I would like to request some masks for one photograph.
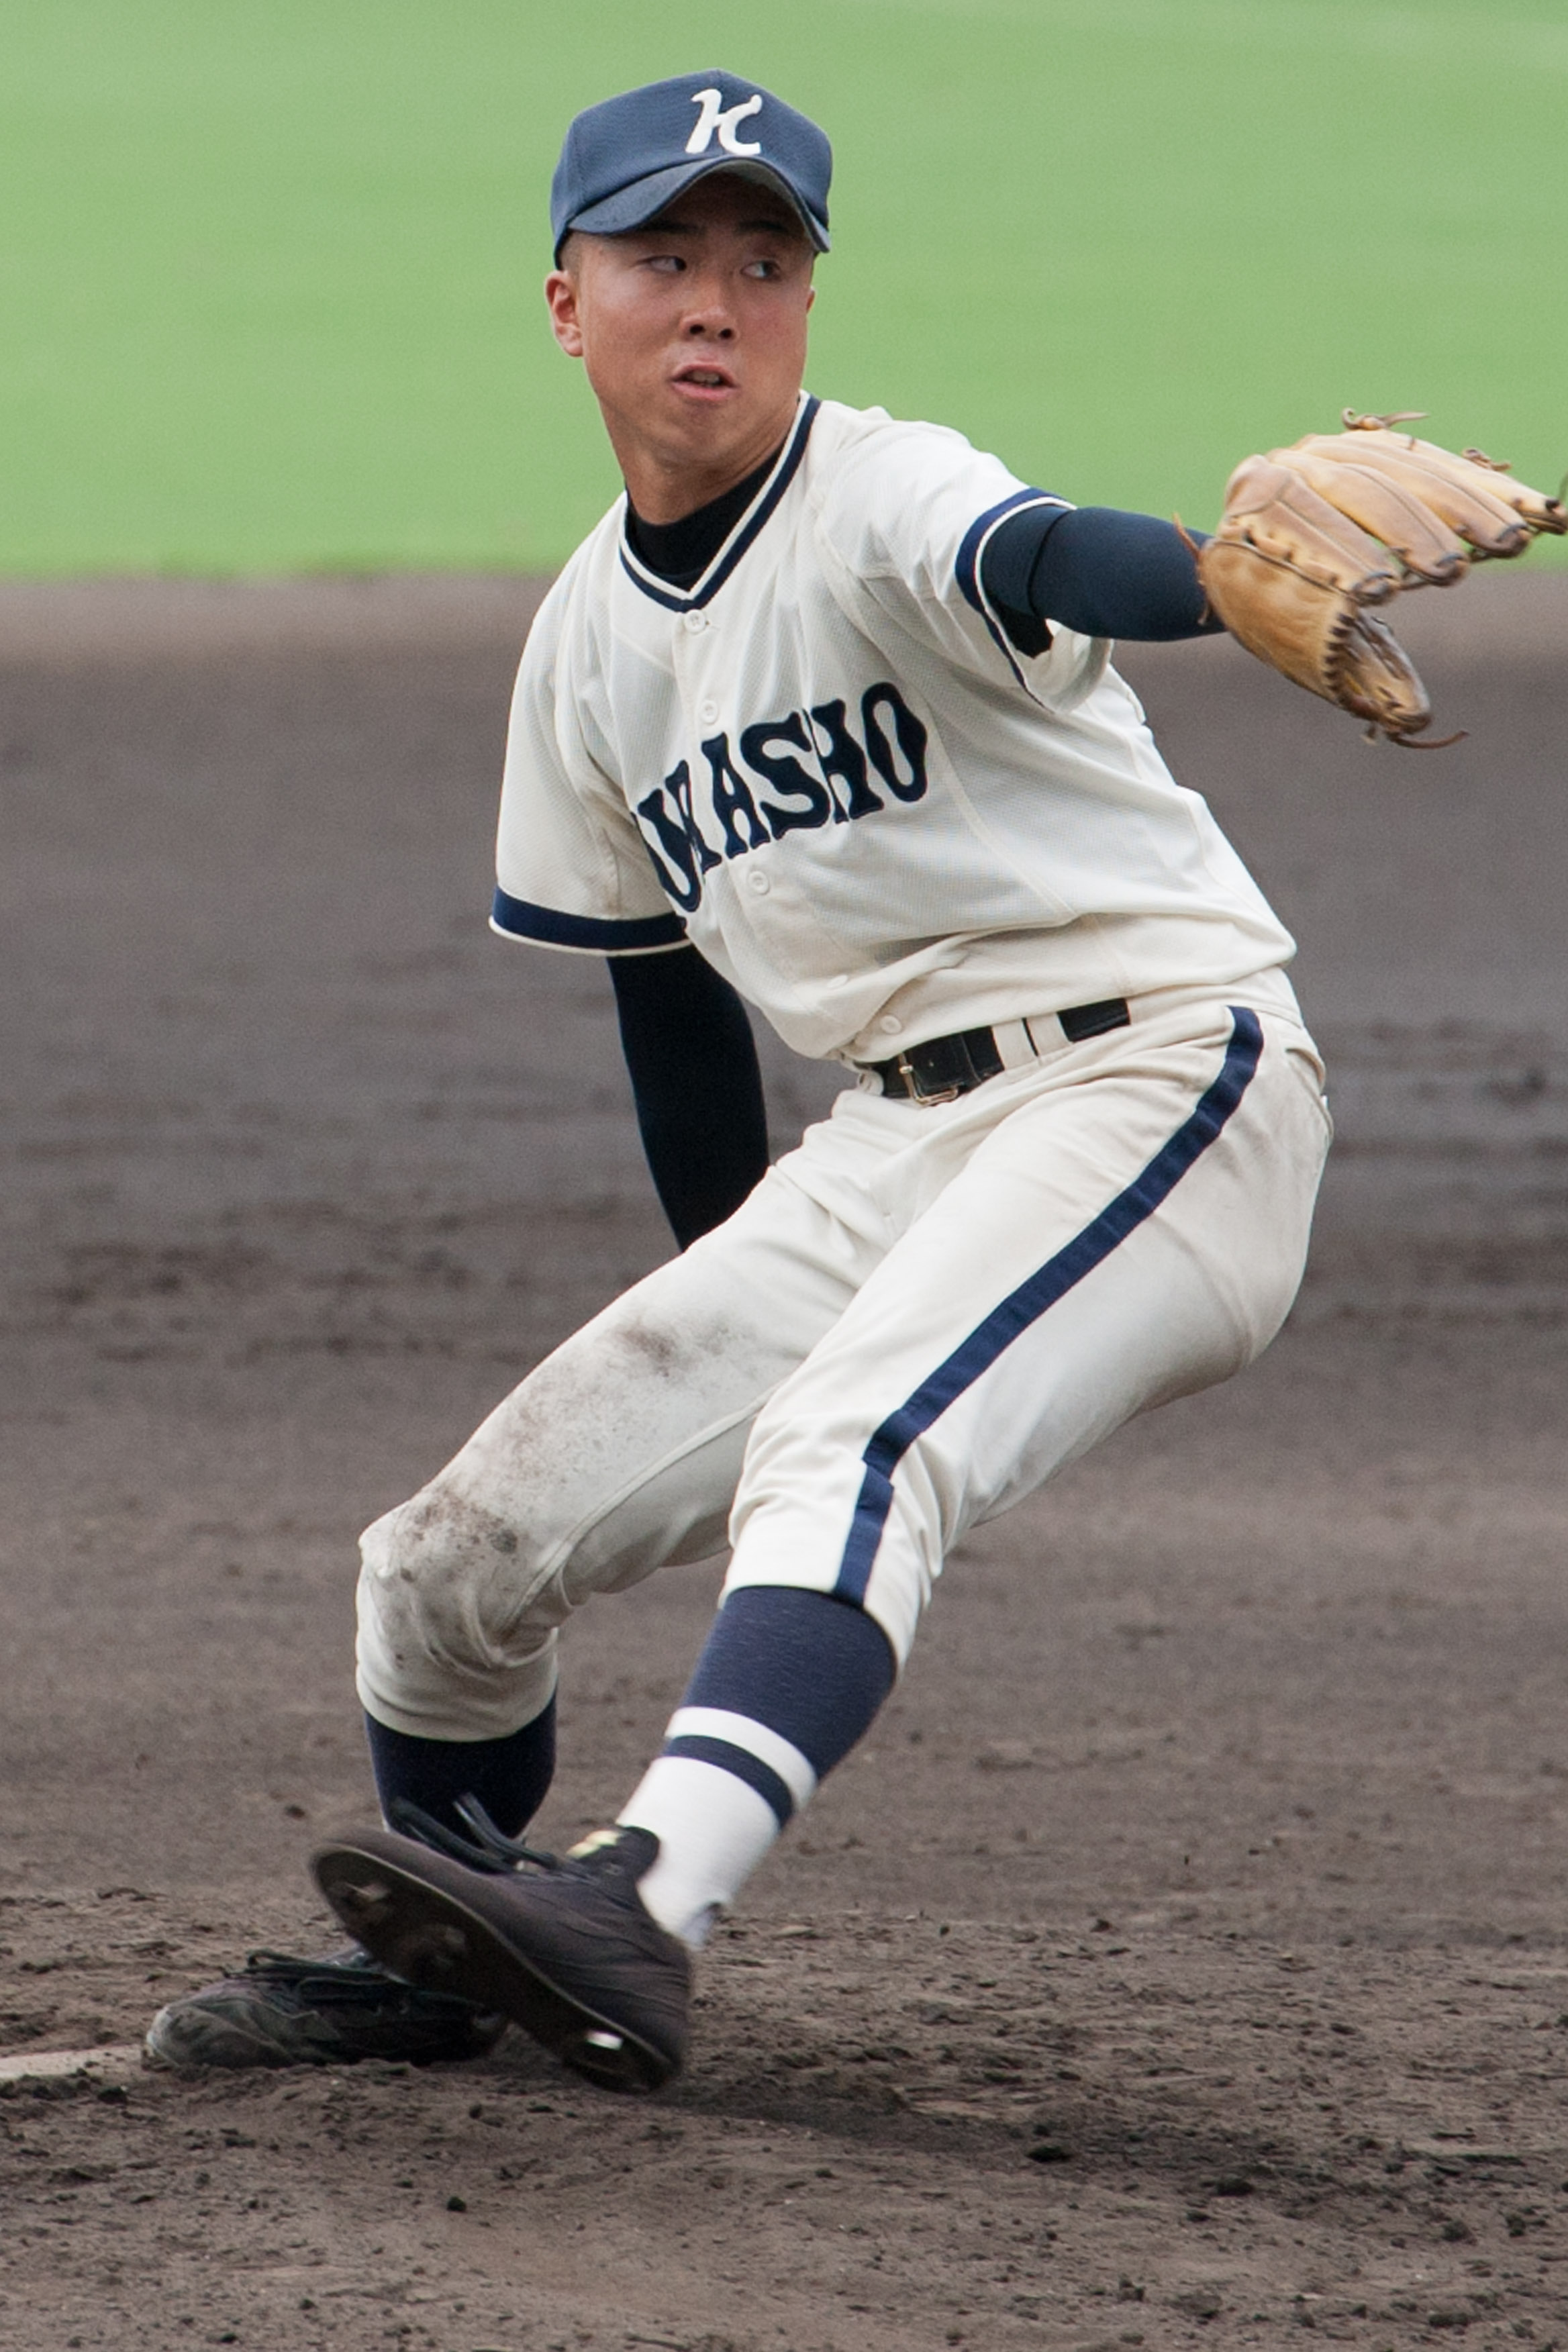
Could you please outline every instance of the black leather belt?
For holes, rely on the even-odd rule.
[[[992,1028],[984,1027],[924,1041],[890,1060],[869,1066],[880,1078],[885,1097],[912,1099],[926,1104],[941,1104],[958,1098],[1003,1071],[1005,1066]],[[1054,1016],[1068,1042],[1078,1043],[1130,1024],[1130,1010],[1125,999],[1118,998],[1062,1010]]]

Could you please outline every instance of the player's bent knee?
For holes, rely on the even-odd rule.
[[[414,1736],[468,1738],[503,1736],[539,1712],[554,1685],[554,1623],[560,1612],[539,1605],[542,1586],[549,1582],[524,1536],[492,1511],[437,1483],[373,1524],[362,1538],[358,1654],[360,1698],[373,1715]]]

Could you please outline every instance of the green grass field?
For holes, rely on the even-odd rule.
[[[1538,0],[1528,16],[1464,0],[1393,7],[1296,0],[794,0],[787,10],[750,0],[598,0],[591,11],[498,0],[0,0],[0,572],[9,575],[553,565],[617,488],[580,373],[553,350],[541,308],[548,179],[565,120],[582,104],[643,79],[722,62],[773,85],[826,124],[837,147],[834,252],[823,264],[811,383],[818,392],[956,424],[1029,478],[1072,496],[1213,519],[1228,467],[1249,449],[1333,424],[1341,406],[1426,408],[1435,438],[1480,444],[1551,486],[1568,464],[1568,4]]]

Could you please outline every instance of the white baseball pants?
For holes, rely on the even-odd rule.
[[[734,1548],[726,1585],[791,1585],[836,1593],[868,1609],[902,1661],[943,1558],[969,1527],[1000,1513],[1140,1411],[1226,1378],[1258,1354],[1279,1327],[1298,1289],[1329,1131],[1320,1061],[1279,973],[1247,1003],[1171,991],[1133,1002],[1131,1025],[1078,1044],[1058,1044],[946,1106],[847,1092],[726,1223],[636,1285],[550,1356],[504,1400],[437,1478],[366,1531],[359,1601],[359,1692],[373,1716],[411,1735],[458,1740],[502,1738],[533,1718],[552,1694],[558,1627],[590,1595],[626,1590],[660,1567]]]

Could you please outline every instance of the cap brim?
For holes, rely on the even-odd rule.
[[[815,217],[792,185],[772,166],[723,154],[669,168],[645,177],[576,215],[562,230],[562,240],[574,231],[607,236],[631,231],[652,222],[678,195],[700,180],[721,172],[752,180],[774,191],[787,202],[815,249],[824,253],[830,248],[826,226]]]

